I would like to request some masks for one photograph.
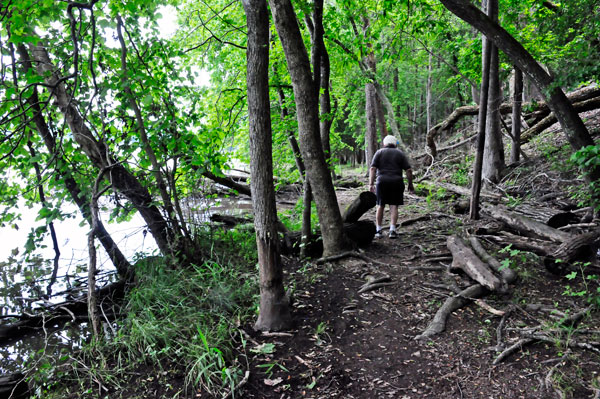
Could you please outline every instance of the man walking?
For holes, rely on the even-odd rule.
[[[376,224],[376,238],[382,238],[382,227],[385,205],[388,204],[390,211],[390,219],[389,238],[397,238],[396,225],[398,217],[398,205],[403,205],[403,194],[405,189],[402,170],[406,170],[408,189],[410,192],[414,192],[412,170],[408,158],[402,151],[397,148],[398,141],[394,136],[389,135],[384,138],[383,143],[384,147],[378,150],[374,156],[370,168],[369,179],[370,191],[375,193],[377,197]]]

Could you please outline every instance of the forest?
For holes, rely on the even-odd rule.
[[[600,0],[364,0],[199,0],[7,0],[0,2],[0,238],[3,242],[0,288],[0,398],[600,398],[600,87]],[[391,135],[409,158],[415,184],[399,207],[398,238],[375,236],[375,196],[369,192],[369,168],[385,137]],[[137,241],[118,232],[138,220]],[[68,242],[82,241],[83,255],[76,257]]]

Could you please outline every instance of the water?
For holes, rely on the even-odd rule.
[[[78,217],[54,222],[61,253],[56,281],[48,289],[53,271],[55,254],[49,232],[31,254],[25,254],[25,244],[30,230],[43,225],[43,221],[35,221],[40,208],[22,209],[23,215],[17,226],[8,226],[0,229],[0,323],[4,324],[13,319],[5,319],[10,315],[20,315],[24,313],[36,313],[36,308],[65,301],[75,287],[86,290],[87,284],[88,253],[87,240],[89,226]],[[48,327],[24,338],[0,347],[0,374],[23,371],[23,367],[37,368],[45,355],[56,358],[67,355],[77,348],[88,338],[89,332],[85,323],[74,323],[63,327]],[[106,223],[108,213],[100,215],[105,227],[126,257],[131,261],[142,256],[157,253],[157,246],[150,234],[145,234],[146,224],[137,213],[130,221],[116,224]],[[252,211],[252,201],[235,198],[216,198],[212,199],[191,199],[183,204],[187,218],[195,223],[206,223],[210,221],[210,215],[215,213],[239,216]],[[96,241],[98,252],[98,287],[116,280],[116,272],[102,246]],[[75,209],[64,209],[75,214]]]
[[[55,255],[51,238],[48,233],[31,254],[24,253],[29,231],[43,225],[43,221],[35,221],[39,209],[22,207],[22,217],[16,226],[8,226],[0,229],[0,315],[2,324],[15,320],[6,316],[38,313],[37,308],[65,301],[74,288],[86,289],[87,283],[88,254],[87,239],[90,227],[78,217],[54,222],[61,254],[59,259],[55,282],[51,283]],[[43,353],[54,356],[70,352],[81,345],[82,341],[87,338],[87,328],[85,324],[75,323],[66,329],[49,327],[25,338],[0,347],[0,374],[21,371],[33,352],[38,357]],[[157,247],[150,234],[144,234],[145,224],[140,216],[136,215],[129,221],[116,224],[105,223],[108,218],[106,214],[100,216],[106,228],[127,258],[131,260],[143,254],[153,254]],[[102,286],[116,280],[116,273],[112,264],[102,246],[96,241],[98,252],[98,287]],[[67,213],[75,209],[64,209]]]

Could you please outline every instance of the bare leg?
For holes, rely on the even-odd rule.
[[[390,210],[390,231],[393,230],[395,230],[398,218],[398,206],[396,205],[391,205],[389,206]]]
[[[383,218],[385,205],[379,205],[377,206],[376,215],[376,224],[380,229],[381,227],[383,222]]]

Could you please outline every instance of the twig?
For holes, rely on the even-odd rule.
[[[223,399],[226,399],[230,397],[233,397],[235,391],[236,392],[237,391],[244,385],[248,382],[250,374],[250,370],[246,370],[244,377],[230,392],[223,396]]]
[[[521,349],[523,346],[528,345],[534,342],[535,342],[535,340],[531,338],[522,338],[514,344],[507,348],[494,360],[492,364],[495,365],[499,364],[501,362],[506,358],[516,351]]]
[[[367,284],[361,287],[358,291],[359,294],[385,287],[394,285],[397,283],[389,282],[380,282],[382,283]]]

